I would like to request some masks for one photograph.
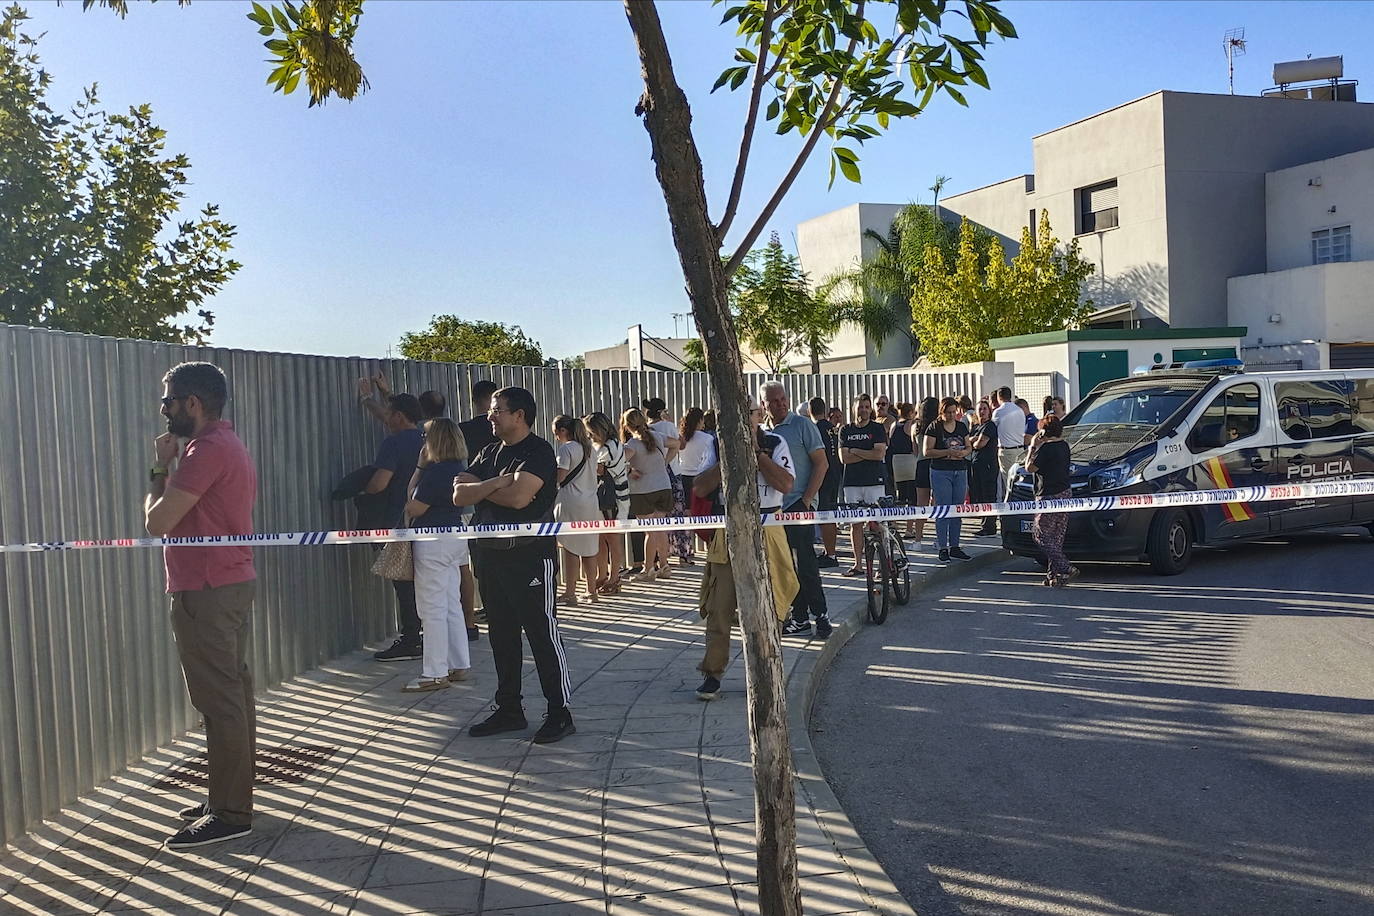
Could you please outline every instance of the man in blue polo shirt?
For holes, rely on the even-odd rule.
[[[815,510],[819,492],[825,480],[828,464],[824,442],[815,423],[791,410],[790,399],[781,383],[769,382],[762,387],[760,395],[768,414],[767,429],[787,442],[792,458],[794,475],[792,488],[781,501],[784,511],[791,512]],[[793,554],[800,589],[792,605],[792,617],[783,628],[784,635],[809,635],[812,631],[811,617],[815,617],[815,632],[822,638],[829,636],[832,630],[814,547],[814,525],[789,525],[784,528]]]

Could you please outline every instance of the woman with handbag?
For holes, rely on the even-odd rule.
[[[554,520],[560,522],[596,520],[602,518],[597,499],[596,466],[592,445],[583,422],[577,418],[560,415],[553,420],[552,428],[556,449],[558,491],[554,507]],[[558,603],[568,606],[577,606],[576,586],[580,567],[586,584],[587,598],[591,603],[596,603],[598,596],[596,585],[599,538],[597,533],[582,534],[560,534],[557,539],[562,551],[563,593]]]
[[[451,683],[468,679],[471,666],[468,637],[461,598],[462,567],[470,565],[469,543],[466,539],[446,538],[440,540],[412,542],[417,610],[424,628],[421,676],[404,685],[404,692],[430,691],[449,687]],[[429,421],[417,468],[419,472],[418,482],[405,508],[407,527],[461,526],[461,510],[452,503],[453,480],[468,467],[465,440],[456,423],[446,417]]]
[[[583,419],[589,436],[596,449],[595,459],[598,478],[597,495],[598,508],[605,520],[628,520],[630,504],[627,463],[612,420],[605,413],[595,412]],[[625,535],[620,532],[606,532],[599,535],[599,549],[596,560],[596,576],[594,584],[599,595],[612,596],[619,593],[621,584],[620,570],[624,567],[625,551]]]

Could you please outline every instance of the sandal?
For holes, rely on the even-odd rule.
[[[558,606],[575,607],[579,604],[576,595],[560,595],[557,601]]]
[[[620,594],[621,585],[620,580],[616,579],[608,582],[597,589],[602,596],[612,596]]]
[[[861,575],[865,572],[860,566],[853,566],[844,572],[843,575],[847,577],[856,577]]]
[[[430,678],[420,677],[412,680],[402,687],[402,691],[410,693],[417,692],[425,692],[448,688],[451,684],[449,676],[437,678]]]

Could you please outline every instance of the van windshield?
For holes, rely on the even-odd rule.
[[[1121,426],[1136,426],[1153,428],[1161,425],[1191,400],[1207,384],[1206,380],[1172,379],[1115,386],[1095,392],[1074,408],[1065,421],[1065,425],[1074,426],[1093,424],[1107,424]]]

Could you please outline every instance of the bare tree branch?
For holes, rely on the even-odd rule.
[[[765,10],[749,103],[742,135],[738,159],[727,203],[721,221],[715,228],[718,240],[722,243],[735,215],[741,195],[760,104],[762,91],[770,75],[765,72],[767,54],[771,40],[773,20],[776,13],[776,0],[768,0]],[[781,62],[780,56],[773,69],[774,73]]]
[[[837,75],[826,102],[807,139],[791,167],[725,266],[724,271],[727,278],[733,275],[787,193],[825,131],[833,124],[838,116],[837,107],[844,84],[843,75]],[[858,43],[858,38],[851,38],[846,53],[851,57]],[[860,0],[855,16],[862,19],[864,2]]]

